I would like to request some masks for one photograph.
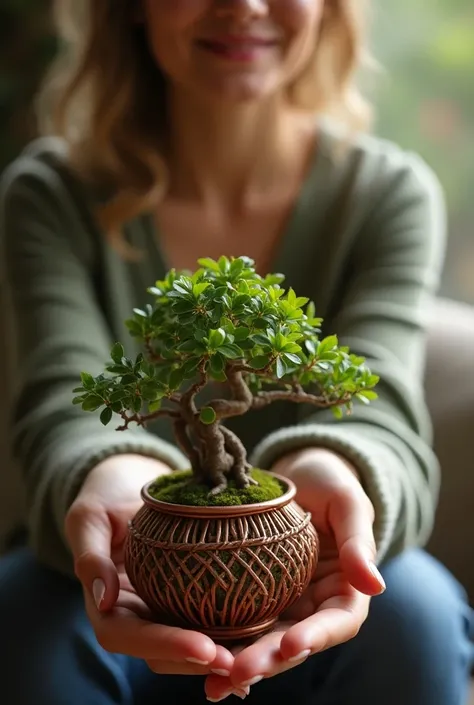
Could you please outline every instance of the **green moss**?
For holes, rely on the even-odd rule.
[[[209,486],[192,482],[192,474],[190,470],[177,472],[158,478],[149,488],[150,495],[156,499],[169,503],[196,506],[227,506],[252,504],[271,500],[282,496],[285,491],[284,486],[276,479],[264,471],[257,469],[253,469],[250,474],[259,484],[250,486],[245,489],[237,489],[231,479],[227,489],[215,496],[209,494]]]

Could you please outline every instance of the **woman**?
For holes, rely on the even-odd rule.
[[[44,132],[57,138],[36,142],[10,167],[3,179],[1,209],[5,262],[17,323],[22,382],[14,419],[14,445],[24,473],[32,548],[15,549],[0,562],[2,637],[9,647],[0,665],[4,705],[96,705],[236,701],[368,705],[462,705],[466,694],[471,648],[467,632],[471,615],[455,579],[418,548],[430,535],[439,479],[422,392],[425,310],[436,289],[443,258],[445,222],[442,194],[434,176],[418,157],[362,133],[369,115],[353,81],[364,51],[361,0],[83,0],[57,0],[57,22],[66,48],[43,95]],[[164,425],[117,435],[71,405],[71,392],[82,369],[101,369],[114,339],[124,339],[123,321],[144,299],[144,290],[170,267],[194,268],[198,256],[250,255],[261,272],[282,271],[297,291],[314,299],[328,329],[364,356],[381,378],[379,402],[336,424],[325,412],[300,411],[282,406],[243,420],[237,429],[258,464],[294,478],[300,503],[311,511],[322,542],[322,557],[311,587],[273,633],[233,653],[200,634],[154,624],[124,578],[121,551],[127,522],[137,509],[140,487],[149,479],[186,464]]]

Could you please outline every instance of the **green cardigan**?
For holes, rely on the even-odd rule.
[[[233,420],[231,425],[244,442],[255,465],[269,469],[280,455],[292,449],[318,445],[342,453],[356,466],[377,513],[374,527],[380,560],[411,545],[424,544],[431,530],[438,492],[439,468],[431,448],[431,427],[422,391],[427,318],[444,258],[446,221],[443,194],[435,176],[422,160],[388,142],[369,136],[359,136],[344,149],[338,131],[327,125],[322,128],[319,146],[270,270],[284,272],[287,285],[316,302],[317,314],[325,318],[324,334],[337,333],[341,342],[367,358],[372,370],[380,375],[379,400],[368,407],[357,404],[354,414],[337,422],[328,411],[280,403]],[[4,173],[0,193],[0,226],[4,272],[13,304],[22,379],[12,421],[12,444],[22,470],[27,499],[29,533],[38,557],[61,571],[72,572],[72,560],[64,537],[64,517],[89,470],[108,455],[133,452],[161,459],[174,468],[186,468],[187,460],[174,444],[170,426],[161,419],[148,428],[119,433],[71,404],[73,390],[83,369],[99,374],[115,340],[126,342],[129,356],[139,352],[123,325],[134,306],[142,306],[149,300],[145,290],[168,270],[149,213],[124,226],[127,239],[147,253],[138,264],[124,261],[108,244],[93,219],[94,197],[67,170],[64,148],[58,140],[34,141]]]

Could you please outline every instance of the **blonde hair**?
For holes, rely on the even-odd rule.
[[[123,240],[120,226],[157,204],[167,188],[167,171],[161,141],[165,132],[165,80],[149,50],[144,27],[135,21],[135,3],[122,0],[54,0],[54,16],[61,47],[39,95],[38,112],[40,133],[58,135],[67,142],[69,165],[89,182],[97,186],[106,197],[98,213],[100,223],[115,246],[128,256],[134,254]],[[314,55],[304,71],[288,89],[288,97],[296,105],[323,115],[336,117],[338,121],[355,130],[368,129],[371,118],[370,109],[357,88],[355,76],[365,57],[365,0],[325,0],[325,5],[319,35],[316,39]]]

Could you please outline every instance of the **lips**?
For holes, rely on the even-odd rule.
[[[231,36],[221,36],[217,38],[202,39],[198,43],[200,47],[214,54],[234,60],[250,60],[254,58],[263,51],[276,46],[279,43],[273,39],[246,35],[238,36],[233,35]]]

